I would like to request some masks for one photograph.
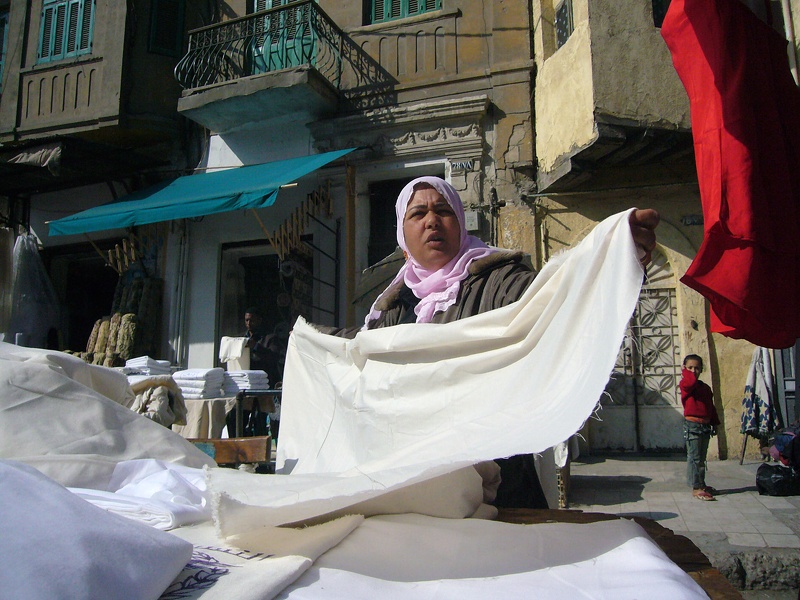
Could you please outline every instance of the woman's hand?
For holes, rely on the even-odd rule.
[[[658,225],[660,221],[660,217],[657,211],[653,209],[636,209],[631,214],[629,221],[632,235],[635,243],[641,254],[640,261],[644,267],[651,262],[652,254],[656,244],[656,238],[655,229]]]

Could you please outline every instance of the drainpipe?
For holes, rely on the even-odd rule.
[[[186,317],[185,312],[188,281],[188,229],[185,221],[180,223],[181,229],[177,253],[178,257],[175,275],[175,282],[170,310],[170,333],[169,340],[172,352],[171,363],[180,366],[185,366],[186,355],[185,348],[185,329]]]

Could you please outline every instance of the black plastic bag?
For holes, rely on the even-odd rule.
[[[759,466],[756,475],[756,486],[760,495],[781,496],[800,495],[800,474],[791,468],[778,464],[773,464],[765,463]]]

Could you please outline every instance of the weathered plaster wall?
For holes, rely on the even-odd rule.
[[[590,144],[596,137],[594,118],[594,95],[592,77],[592,60],[588,21],[576,21],[575,30],[565,45],[543,62],[537,57],[538,70],[535,83],[536,155],[540,171],[550,171],[556,166],[560,158]]]
[[[669,51],[657,28],[653,26],[652,5],[648,2],[620,2],[613,0],[589,0],[589,24],[591,35],[592,74],[595,98],[595,109],[598,115],[608,115],[615,119],[629,120],[667,128],[677,127],[685,129],[690,127],[688,98],[673,66]]]

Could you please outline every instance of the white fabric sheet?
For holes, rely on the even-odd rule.
[[[78,488],[67,488],[85,500],[108,511],[162,530],[167,530],[186,525],[210,520],[211,514],[205,475],[202,469],[190,468],[149,459],[118,462],[112,475],[107,491]]]
[[[211,524],[203,524],[198,526],[184,527],[174,530],[170,533],[192,543],[195,551],[183,570],[167,588],[161,596],[162,600],[269,600],[292,582],[312,564],[312,558],[298,555],[282,557],[274,557],[267,553],[255,550],[243,550],[231,547],[219,541]]]
[[[124,376],[110,369],[103,369],[106,373],[88,378],[72,379],[69,375],[82,373],[80,366],[71,364],[69,355],[19,347],[0,344],[0,458],[16,459],[33,466],[65,486],[106,490],[116,464],[121,461],[142,458],[152,458],[196,468],[215,465],[213,460],[179,435],[123,406],[78,381],[93,383],[109,374],[124,381],[124,389],[131,390]],[[109,388],[103,381],[100,389]]]
[[[14,461],[0,461],[0,596],[10,599],[49,600],[56,598],[120,598],[148,600],[157,598],[183,568],[192,555],[192,545],[171,535],[100,510],[70,493],[63,487],[30,467]]]
[[[135,395],[129,386],[127,378],[121,373],[116,370],[96,365],[90,365],[78,357],[56,351],[24,347],[6,343],[0,342],[0,360],[6,361],[10,364],[14,362],[36,363],[57,371],[76,382],[93,390],[129,409],[135,399]]]
[[[487,598],[540,598],[572,600],[576,598],[619,600],[643,598],[665,600],[708,598],[702,589],[667,557],[633,521],[619,520],[577,525],[563,524],[518,525],[476,520],[446,520],[412,514],[370,518],[340,544],[324,555],[296,582],[281,594],[279,598],[406,599],[434,599],[483,600]]]
[[[238,337],[222,336],[220,344],[220,348],[218,357],[221,363],[227,363],[230,361],[239,361],[244,357],[247,343],[249,338],[243,337]]]
[[[313,518],[480,461],[522,453],[542,451],[569,438],[592,413],[611,372],[626,326],[637,300],[643,274],[628,223],[628,212],[603,221],[580,245],[550,261],[518,303],[453,323],[404,325],[359,333],[353,341],[322,334],[299,320],[290,339],[284,378],[281,434],[278,446],[278,467],[294,466],[291,477],[266,476],[247,490],[220,492],[216,505],[221,529],[230,532],[246,522],[246,506],[265,507],[257,516],[273,525]]]

